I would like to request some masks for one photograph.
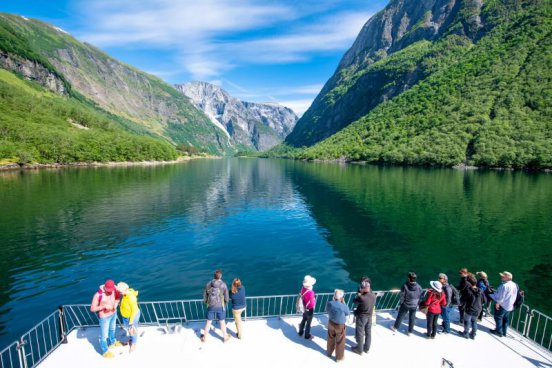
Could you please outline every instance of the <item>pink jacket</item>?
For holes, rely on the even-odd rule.
[[[302,297],[304,306],[305,306],[305,309],[314,309],[316,305],[316,300],[314,291],[312,289],[308,289],[304,287],[302,287],[301,292]]]

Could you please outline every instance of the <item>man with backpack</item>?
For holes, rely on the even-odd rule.
[[[91,303],[90,311],[98,314],[100,329],[100,349],[103,357],[108,358],[114,358],[114,354],[110,349],[122,345],[115,337],[115,333],[117,318],[117,308],[120,300],[120,296],[116,288],[113,280],[108,280],[102,285],[100,285],[98,290],[95,294]]]
[[[514,310],[519,288],[512,280],[513,276],[510,272],[506,271],[499,273],[502,283],[493,294],[488,295],[496,302],[494,316],[496,327],[492,332],[500,337],[506,336],[509,320],[508,322],[509,313]]]
[[[226,330],[225,318],[226,314],[226,308],[229,298],[229,294],[227,286],[222,279],[222,270],[216,270],[214,274],[214,278],[208,283],[206,285],[203,292],[203,299],[207,306],[207,318],[203,333],[200,338],[202,342],[205,342],[213,320],[215,319],[219,320],[224,343],[228,341],[230,337]]]

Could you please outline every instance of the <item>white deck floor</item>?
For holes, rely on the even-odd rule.
[[[192,323],[183,326],[179,332],[167,334],[158,327],[141,327],[140,332],[141,337],[133,354],[128,352],[128,346],[114,349],[116,357],[112,359],[102,358],[99,353],[98,327],[75,331],[69,335],[68,342],[57,349],[41,364],[40,368],[87,367],[210,367],[282,367],[286,368],[303,367],[315,368],[335,366],[335,356],[330,359],[326,355],[327,316],[314,316],[311,333],[316,337],[311,341],[299,337],[296,332],[300,317],[270,318],[245,321],[244,340],[235,339],[235,325],[231,321],[228,325],[232,338],[224,344],[218,328],[210,333],[207,342],[203,343],[198,339],[204,323]],[[395,313],[382,312],[378,314],[377,326],[372,328],[372,345],[369,353],[360,356],[349,351],[354,344],[354,325],[348,323],[345,359],[339,366],[350,367],[368,366],[373,367],[441,367],[441,359],[445,358],[453,363],[455,368],[500,367],[516,368],[531,367],[552,367],[552,354],[515,335],[499,338],[487,332],[495,326],[490,319],[479,324],[480,328],[475,340],[465,339],[454,333],[446,335],[440,334],[433,341],[425,338],[425,316],[419,313],[414,334],[409,337],[404,334],[405,324],[397,334],[388,329],[395,319]],[[460,326],[453,324],[453,330],[460,330]],[[118,330],[117,337],[124,332]]]

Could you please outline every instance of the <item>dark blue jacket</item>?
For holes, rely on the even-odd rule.
[[[235,295],[234,293],[230,293],[230,298],[232,302],[232,309],[235,310],[241,309],[246,307],[246,298],[245,289],[243,286],[239,286]]]

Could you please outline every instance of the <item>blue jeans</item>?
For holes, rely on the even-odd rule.
[[[116,342],[115,335],[116,322],[117,318],[117,314],[115,312],[113,315],[99,319],[100,331],[101,334],[99,339],[101,352],[103,354],[108,351],[108,347]]]
[[[442,319],[442,325],[445,333],[450,333],[450,313],[452,309],[451,307],[442,307],[441,315]]]
[[[134,317],[132,325],[130,323],[129,325],[130,319],[128,318],[123,317],[122,320],[123,324],[125,328],[129,329],[133,327],[135,332],[134,335],[130,336],[130,340],[133,345],[137,343],[138,337],[138,326],[140,315],[140,311],[138,311]]]
[[[473,338],[476,336],[477,330],[477,320],[478,316],[474,315],[471,315],[467,313],[464,316],[464,335],[468,335]],[[469,332],[470,326],[471,328],[471,332]]]
[[[508,321],[509,313],[511,313],[507,311],[501,306],[499,306],[499,309],[494,311],[494,317],[496,325],[496,331],[502,335],[502,336],[506,336],[509,320]]]

